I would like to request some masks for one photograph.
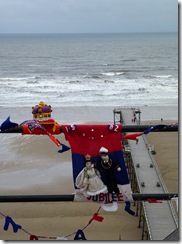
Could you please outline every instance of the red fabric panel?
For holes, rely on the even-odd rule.
[[[93,156],[95,156],[99,154],[99,150],[101,147],[105,147],[108,149],[109,153],[116,151],[121,151],[122,149],[120,138],[121,128],[122,130],[122,125],[101,125],[99,124],[85,125],[78,124],[80,125],[69,126],[71,125],[62,125],[62,128],[66,138],[69,142],[72,150],[72,153],[80,153],[84,155],[89,154]]]

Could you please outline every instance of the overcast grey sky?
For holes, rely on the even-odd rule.
[[[178,31],[178,0],[0,0],[0,33],[81,33],[126,32],[174,32]]]

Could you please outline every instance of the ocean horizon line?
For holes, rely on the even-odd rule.
[[[0,33],[0,35],[86,35],[90,34],[97,35],[102,34],[100,35],[117,34],[178,34],[178,31],[168,31],[148,32],[144,32],[141,31],[137,32],[61,32],[63,33],[55,32],[23,32],[15,32],[9,33],[11,32],[5,33]]]

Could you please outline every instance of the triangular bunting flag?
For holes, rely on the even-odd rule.
[[[152,198],[148,199],[148,202],[151,203],[163,203],[163,201],[158,200],[154,198]]]
[[[142,135],[144,133],[135,133],[133,134],[129,134],[122,137],[122,140],[126,140],[127,139],[132,140],[136,140],[137,137]]]
[[[66,151],[70,150],[70,147],[67,146],[61,143],[62,149],[58,151],[58,153],[62,153]]]
[[[6,232],[8,229],[10,224],[11,224],[13,228],[13,232],[15,233],[19,230],[17,229],[21,229],[21,226],[15,223],[11,217],[7,216],[5,220],[4,229]]]
[[[35,235],[30,235],[30,240],[38,240],[38,237]]]
[[[10,115],[1,125],[0,127],[1,131],[2,131],[13,128],[18,126],[18,124],[16,123],[11,122],[10,119]]]
[[[129,213],[130,215],[135,216],[135,212],[130,209],[131,204],[128,200],[127,202],[124,203],[126,203],[125,210],[125,211]]]
[[[85,237],[85,236],[83,231],[79,229],[76,234],[74,238],[74,240],[87,240]]]

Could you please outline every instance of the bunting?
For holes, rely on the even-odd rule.
[[[136,133],[128,134],[124,136],[122,136],[122,140],[127,140],[125,139],[132,140],[137,140],[137,136],[138,137],[144,134],[146,135],[153,131],[154,130],[156,131],[160,129],[163,129],[167,126],[164,124],[161,124],[153,126],[150,127],[146,130],[145,131],[140,133]],[[171,127],[176,126],[177,123],[172,124],[170,125]]]
[[[0,212],[0,215],[4,217],[5,219],[5,221],[3,229],[7,232],[10,226],[13,228],[13,232],[16,233],[19,231],[23,231],[24,232],[29,236],[29,240],[36,240],[45,239],[64,240],[68,240],[69,237],[74,236],[74,240],[87,240],[83,231],[91,224],[93,220],[100,222],[101,222],[105,219],[102,216],[98,215],[98,214],[100,210],[100,206],[96,213],[93,214],[92,218],[88,221],[87,225],[82,228],[83,229],[78,229],[78,230],[68,235],[62,236],[44,236],[32,234],[32,233],[26,230],[20,225],[15,222],[10,216],[7,216]]]
[[[58,153],[62,153],[66,151],[70,150],[70,147],[65,145],[62,143],[60,143],[62,147],[62,149],[58,151]]]
[[[10,121],[10,116],[1,124],[0,129],[1,131],[5,131],[9,129],[14,128],[18,126],[18,124]]]
[[[15,233],[19,230],[17,229],[21,229],[21,226],[15,223],[11,217],[8,216],[7,215],[5,219],[4,230],[7,231],[9,227],[9,225],[12,225],[13,231]]]

